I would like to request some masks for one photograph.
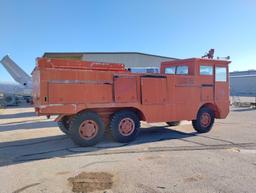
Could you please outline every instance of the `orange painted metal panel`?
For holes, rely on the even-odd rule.
[[[204,85],[201,89],[201,100],[207,102],[213,101],[214,100],[213,93],[213,84],[212,86],[210,85],[208,86],[207,84],[205,87]]]
[[[122,76],[118,77],[115,77],[114,80],[114,88],[115,102],[136,102],[138,101],[137,90],[137,80],[135,76]]]
[[[197,111],[201,101],[200,100],[200,87],[195,86],[193,87],[190,85],[186,85],[188,86],[176,86],[175,89],[175,116],[177,120],[191,120],[195,118],[196,116]]]
[[[112,102],[112,85],[104,84],[100,84],[94,83],[96,84],[88,83],[49,83],[49,89],[48,87],[49,93],[48,95],[49,99],[49,103],[52,104],[75,104],[79,102],[80,103],[103,103]],[[98,93],[104,93],[103,95]]]
[[[158,77],[142,77],[141,80],[141,84],[142,100],[142,104],[148,105],[151,104],[163,104],[167,103],[167,83],[166,78]]]
[[[125,67],[123,64],[113,63],[105,63],[86,61],[77,60],[59,59],[39,58],[37,60],[37,67],[42,68],[49,68],[70,69],[90,70],[112,71],[126,71]]]

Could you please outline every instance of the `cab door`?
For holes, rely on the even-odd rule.
[[[201,88],[201,102],[213,102],[214,100],[214,81],[213,70],[213,66],[209,64],[201,64],[199,67],[199,80]]]
[[[194,65],[184,64],[177,66],[176,71],[175,77],[174,96],[175,106],[176,120],[191,120],[195,118],[195,113],[193,113],[197,110],[200,96],[199,98],[200,93],[198,87],[196,83],[196,77],[194,74]]]
[[[229,85],[228,70],[228,66],[224,65],[215,65],[215,96],[214,94],[215,103],[217,106],[220,112],[220,118],[225,118],[227,115],[229,111]]]

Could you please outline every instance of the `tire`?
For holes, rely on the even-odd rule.
[[[116,112],[113,116],[110,122],[110,127],[112,136],[115,141],[122,143],[126,143],[135,140],[140,130],[140,121],[138,116],[135,112],[127,110],[123,110],[123,111]]]
[[[168,126],[176,126],[180,125],[180,121],[174,121],[170,122],[166,122]]]
[[[204,107],[200,109],[197,115],[197,119],[192,121],[193,128],[198,132],[201,133],[206,133],[210,131],[212,129],[214,122],[215,117],[214,116],[214,112],[210,109],[206,107]]]
[[[80,113],[76,115],[71,119],[70,128],[70,136],[73,141],[77,144],[81,146],[92,146],[96,144],[100,141],[101,141],[104,135],[104,124],[101,118],[97,113],[88,111],[89,112],[86,112]]]
[[[7,95],[6,94],[5,99],[6,106],[16,106],[17,105],[17,101],[15,95],[13,95],[9,94],[11,95]]]
[[[57,123],[59,127],[60,130],[64,133],[68,135],[70,134],[70,128],[69,130],[70,124],[70,118],[69,118],[66,116],[64,117],[58,122]]]

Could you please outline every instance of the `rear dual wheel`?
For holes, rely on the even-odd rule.
[[[101,118],[97,113],[88,111],[88,112],[79,113],[73,117],[70,121],[70,125],[68,131],[68,133],[73,141],[77,144],[81,146],[91,146],[96,144],[103,139],[104,133],[105,128],[104,123]],[[138,116],[135,112],[127,110],[116,112],[113,116],[110,121],[109,128],[111,132],[111,135],[116,142],[126,143],[132,141],[136,138],[139,132],[140,126],[140,121]]]
[[[66,116],[64,116],[61,120],[57,122],[58,125],[60,130],[64,133],[68,135],[70,134],[70,127],[69,129],[70,125],[70,118]]]
[[[86,112],[80,113],[73,117],[70,124],[70,136],[73,141],[77,144],[81,146],[91,146],[96,144],[100,141],[101,141],[104,135],[104,124],[101,118],[97,113],[87,111],[89,112]]]
[[[113,139],[118,142],[125,143],[132,141],[136,138],[139,132],[140,128],[140,120],[137,114],[137,113],[134,112],[129,110],[124,110],[122,111],[116,112],[113,116],[110,122],[110,128]]]

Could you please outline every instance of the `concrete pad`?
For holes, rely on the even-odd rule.
[[[53,118],[49,119],[35,116],[31,107],[5,109],[0,116],[0,181],[1,187],[0,192],[7,193],[30,193],[34,192],[55,193],[70,193],[74,191],[73,185],[70,180],[85,173],[87,177],[93,174],[107,174],[111,177],[111,186],[106,185],[107,190],[97,189],[93,192],[117,193],[155,193],[186,192],[190,193],[205,192],[226,192],[230,193],[251,192],[256,192],[255,182],[256,178],[256,111],[248,108],[233,108],[227,119],[223,120],[217,120],[211,132],[204,134],[198,134],[192,128],[191,123],[187,121],[176,127],[169,127],[164,123],[142,124],[142,131],[136,141],[126,144],[116,143],[107,138],[93,147],[79,147],[58,129],[56,123],[52,122]],[[98,183],[89,178],[83,179],[83,183]]]

